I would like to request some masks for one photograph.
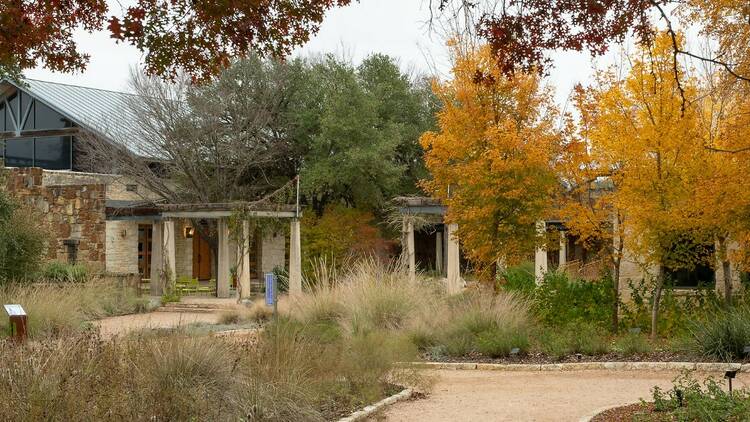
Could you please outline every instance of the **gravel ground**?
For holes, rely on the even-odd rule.
[[[605,407],[631,403],[650,396],[650,389],[656,385],[669,389],[678,372],[620,371],[573,371],[551,372],[544,371],[520,372],[465,370],[441,370],[428,372],[437,377],[437,382],[426,399],[397,403],[382,414],[380,418],[391,422],[450,421],[575,421]],[[741,374],[735,382],[737,388],[750,386],[750,374]]]
[[[93,322],[93,324],[99,327],[101,335],[106,338],[119,334],[124,334],[130,331],[146,328],[169,328],[183,326],[197,322],[201,322],[214,324],[218,322],[220,316],[220,312],[212,313],[161,312],[150,312],[150,313],[126,315],[101,319]]]

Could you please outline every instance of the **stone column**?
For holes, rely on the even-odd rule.
[[[440,275],[443,273],[443,235],[442,231],[436,231],[436,240],[435,244],[436,248],[436,254],[435,269],[437,274]]]
[[[238,283],[238,291],[239,299],[250,298],[251,289],[250,278],[251,280],[250,269],[250,229],[248,221],[243,221],[242,230],[241,243],[238,244],[238,251],[239,263],[237,271]]]
[[[408,220],[404,220],[402,228],[403,234],[405,238],[405,246],[403,244],[405,256],[408,266],[409,279],[413,281],[416,277],[415,249],[414,236],[414,225],[412,221]]]
[[[230,273],[230,237],[228,225],[226,219],[218,219],[218,237],[217,268],[218,274],[216,275],[217,283],[217,297],[224,298],[229,297],[230,293],[231,276]]]
[[[155,221],[152,225],[151,256],[150,281],[150,295],[159,296],[164,293],[163,289],[162,276],[164,268],[163,255],[163,242],[162,221]]]
[[[535,259],[535,278],[538,285],[543,281],[544,276],[548,270],[548,266],[547,251],[545,247],[541,246],[536,248]],[[546,234],[546,223],[543,221],[539,221],[536,223],[537,233],[540,238],[539,240],[543,242]]]
[[[167,220],[162,222],[163,236],[163,246],[164,276],[167,285],[171,285],[176,278],[176,256],[175,233],[175,222],[172,220]]]
[[[455,234],[458,228],[458,224],[450,224],[446,226],[447,228],[446,236],[447,238],[447,269],[446,273],[447,277],[447,290],[448,294],[455,294],[461,292],[460,259],[459,239],[456,234]]]
[[[296,218],[292,220],[290,230],[289,274],[289,292],[290,296],[299,295],[302,293],[301,255],[301,253],[300,221]]]
[[[559,264],[558,268],[563,270],[567,262],[567,239],[565,231],[559,231],[560,238],[559,257]]]

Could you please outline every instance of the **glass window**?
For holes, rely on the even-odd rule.
[[[34,145],[33,138],[26,138],[24,139],[18,139],[6,140],[5,145],[5,166],[12,167],[29,167],[34,165],[33,161]]]
[[[61,115],[45,105],[38,101],[35,104],[35,125],[36,129],[56,129],[70,127],[72,126],[70,122]]]
[[[9,129],[6,129],[5,120],[5,107],[4,102],[2,102],[1,103],[2,99],[0,99],[0,131],[5,131]]]
[[[9,108],[6,113],[6,118],[7,122],[8,130],[15,130],[15,127],[13,123],[13,117],[18,115],[17,111],[19,107],[18,106],[19,100],[17,94],[13,94],[7,98],[7,101]]]
[[[35,143],[35,166],[55,170],[63,170],[72,168],[70,160],[71,154],[71,137],[45,137],[43,138],[36,138]]]

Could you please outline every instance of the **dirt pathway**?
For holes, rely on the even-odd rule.
[[[627,371],[572,371],[550,372],[545,371],[521,372],[462,370],[429,371],[438,379],[427,399],[397,403],[385,412],[385,420],[390,422],[449,421],[576,421],[596,410],[608,406],[633,402],[650,397],[650,389],[656,385],[665,388],[671,387],[671,381],[679,373],[669,372]],[[750,374],[743,374],[733,383],[737,388],[750,386]]]
[[[127,315],[107,318],[92,322],[100,328],[100,333],[105,337],[110,337],[114,335],[126,333],[133,330],[148,328],[164,328],[184,326],[196,322],[217,323],[220,316],[219,312],[213,313],[166,312],[150,312],[150,313]]]

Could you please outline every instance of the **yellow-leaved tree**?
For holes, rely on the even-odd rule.
[[[557,155],[561,137],[555,126],[557,114],[549,90],[542,87],[538,76],[519,73],[509,79],[499,68],[490,48],[485,46],[465,51],[455,45],[451,80],[434,83],[433,89],[444,105],[438,116],[439,131],[424,133],[420,140],[425,152],[425,163],[432,176],[421,185],[427,192],[443,201],[448,207],[446,222],[458,224],[458,234],[468,258],[485,278],[494,279],[498,261],[513,263],[528,257],[538,239],[535,222],[545,217],[552,203],[551,198],[560,185],[551,165]]]
[[[583,207],[574,201],[568,203],[570,224],[586,235],[599,236],[597,223],[606,221],[617,229],[609,240],[613,245],[613,266],[619,266],[623,245],[650,276],[653,283],[651,334],[655,338],[657,332],[660,302],[665,283],[665,269],[689,269],[700,263],[712,261],[713,233],[706,228],[703,206],[695,201],[696,188],[704,183],[706,166],[710,153],[704,146],[699,125],[700,109],[693,106],[683,108],[681,88],[688,98],[695,98],[699,84],[679,66],[674,67],[671,36],[662,32],[651,46],[641,48],[630,57],[631,66],[627,75],[621,79],[614,70],[600,73],[595,86],[586,90],[579,101],[585,145],[584,162],[589,163],[575,176],[580,180],[590,180],[597,175],[599,183],[606,182],[606,189],[598,189],[597,207]],[[679,73],[680,86],[675,77],[675,71]]]

